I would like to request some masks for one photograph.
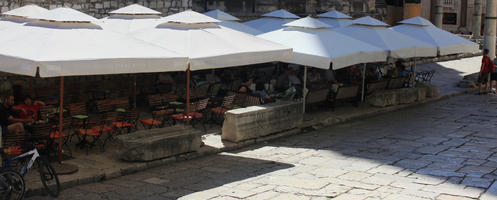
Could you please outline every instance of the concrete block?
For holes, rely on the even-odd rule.
[[[201,142],[201,131],[189,127],[175,126],[171,127],[154,129],[139,131],[132,134],[118,136],[116,140],[118,145],[117,152],[120,159],[128,161],[150,161],[190,152],[196,151],[200,148]]]
[[[281,101],[275,103],[231,110],[226,112],[222,130],[222,139],[225,140],[236,142],[244,141],[249,139],[253,139],[295,128],[300,126],[303,120],[302,109],[302,103],[291,101]]]
[[[380,91],[376,91],[367,97],[367,100],[370,105],[377,107],[384,107],[388,106],[397,105],[399,104],[399,97],[398,93],[393,90],[378,90]]]
[[[398,92],[399,96],[399,104],[407,104],[415,102],[418,98],[418,92],[417,88],[400,88],[402,89],[397,89],[393,91]]]
[[[440,90],[437,86],[427,83],[418,83],[417,82],[416,87],[421,88],[425,88],[426,90],[426,97],[427,97],[431,98],[440,96]]]

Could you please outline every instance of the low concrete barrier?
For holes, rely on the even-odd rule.
[[[161,128],[138,131],[131,134],[117,136],[116,139],[118,146],[117,150],[119,158],[126,161],[150,161],[168,157],[184,153],[196,151],[200,148],[201,142],[201,131],[187,126],[175,126],[171,127]]]
[[[291,101],[282,101],[265,105],[254,106],[231,110],[225,113],[225,118],[222,129],[222,139],[234,142],[238,142],[246,140],[260,137],[287,130],[299,127],[302,123],[303,118],[302,111],[302,103]]]
[[[426,84],[426,85],[414,87],[415,88],[407,88],[384,90],[380,90],[373,93],[367,96],[367,100],[370,105],[377,107],[381,107],[392,106],[402,104],[407,104],[412,103],[418,101],[424,101],[428,97],[436,97],[440,92],[438,88],[432,85]]]

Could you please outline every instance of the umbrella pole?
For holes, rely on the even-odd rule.
[[[366,73],[366,65],[368,64],[364,63],[363,68],[362,86],[361,101],[362,102],[364,102],[365,96],[365,89]]]
[[[187,77],[186,90],[187,88],[186,93],[186,106],[185,113],[186,111],[185,115],[188,116],[188,114],[190,111],[190,64],[188,64],[188,67],[186,73]],[[187,118],[186,122],[188,126],[189,123],[189,120]]]
[[[411,86],[414,87],[415,81],[417,75],[416,68],[416,59],[414,59],[414,64],[412,69],[413,73],[413,77],[411,81]]]
[[[307,81],[307,68],[309,67],[305,66],[304,67],[303,87],[302,89],[303,101],[303,112],[305,115],[306,107],[306,95],[305,91],[306,93]]]
[[[135,72],[133,79],[133,98],[134,108],[138,107],[137,106],[137,76]]]
[[[61,163],[62,163],[62,139],[63,121],[63,106],[64,88],[64,76],[60,77],[60,86],[59,113],[59,130],[58,145],[58,162]]]

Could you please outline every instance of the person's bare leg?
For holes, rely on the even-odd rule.
[[[22,123],[18,122],[19,123],[15,123],[8,126],[8,132],[11,133],[20,134],[24,134],[24,127]]]

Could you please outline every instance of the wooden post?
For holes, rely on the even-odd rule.
[[[62,135],[63,127],[63,108],[64,90],[64,76],[60,77],[60,88],[59,107],[59,128],[58,147],[58,159],[59,163],[62,163],[62,137],[59,137]]]
[[[190,111],[190,64],[188,64],[188,67],[186,73],[187,77],[186,90],[186,104],[185,115],[188,116],[188,114]],[[186,123],[189,124],[189,119],[186,119]]]
[[[308,67],[306,66],[304,66],[304,73],[303,82],[304,82],[302,91],[303,99],[303,112],[305,115],[306,105],[306,92],[307,88],[306,90],[307,84],[307,71]]]
[[[138,107],[137,106],[137,76],[135,72],[133,80],[133,96],[134,108]]]
[[[363,77],[362,84],[362,89],[361,98],[361,102],[364,102],[365,96],[365,90],[366,74],[366,69],[367,65],[368,64],[364,63],[363,68],[363,72],[362,77],[363,75],[362,79]]]

